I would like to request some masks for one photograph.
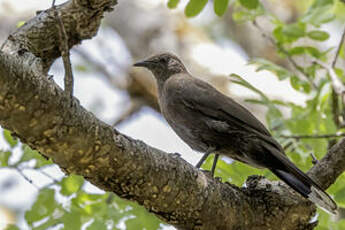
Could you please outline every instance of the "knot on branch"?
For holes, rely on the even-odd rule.
[[[288,229],[312,229],[316,226],[317,222],[310,223],[310,221],[314,216],[316,212],[316,207],[309,201],[290,189],[287,185],[280,181],[271,181],[263,176],[249,176],[245,184],[244,192],[248,197],[248,202],[252,209],[255,210],[255,219],[258,223],[256,224],[264,224],[266,229],[270,228],[275,229],[277,224],[276,220],[281,219],[283,223],[279,223],[279,226],[284,226]]]

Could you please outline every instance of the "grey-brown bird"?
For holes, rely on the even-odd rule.
[[[175,55],[169,53],[165,53],[153,56],[141,62],[135,63],[134,66],[139,66],[148,68],[153,74],[158,85],[159,103],[163,115],[167,121],[180,138],[188,144],[192,149],[205,154],[197,165],[199,168],[210,153],[215,153],[216,155],[212,170],[215,168],[218,155],[223,155],[258,168],[267,168],[272,171],[275,175],[304,197],[315,203],[325,210],[331,213],[336,213],[337,206],[330,196],[321,189],[319,185],[294,165],[286,156],[281,146],[271,135],[262,123],[246,109],[229,97],[221,93],[209,84],[191,75],[180,60]]]

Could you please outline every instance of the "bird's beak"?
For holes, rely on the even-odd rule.
[[[149,61],[140,61],[142,62],[138,62],[133,65],[133,66],[140,67],[147,67],[151,65],[153,63]]]

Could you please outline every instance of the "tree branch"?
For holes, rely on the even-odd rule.
[[[335,68],[339,55],[345,39],[345,27],[344,27],[341,37],[339,44],[338,44],[336,52],[333,60],[332,63],[331,67],[334,68]]]
[[[313,135],[279,135],[280,138],[285,138],[300,139],[316,139],[331,138],[344,137],[345,135],[345,133],[337,133],[333,134],[329,134]]]
[[[327,188],[335,182],[338,177],[345,171],[345,138],[343,138],[329,150],[329,152],[320,160],[318,162],[313,168],[309,170],[308,175],[312,177],[316,181],[320,184],[323,189]]]
[[[208,176],[174,154],[165,153],[124,135],[98,119],[91,113],[87,111],[73,98],[71,107],[69,96],[57,85],[45,76],[51,64],[59,56],[58,43],[53,42],[57,26],[47,26],[55,22],[51,18],[52,11],[47,9],[11,35],[0,52],[0,125],[10,130],[25,143],[51,159],[67,173],[75,173],[83,176],[92,183],[106,191],[111,191],[123,198],[136,201],[165,221],[181,229],[197,229],[201,230],[218,229],[313,229],[316,223],[310,223],[310,219],[314,216],[316,210],[313,204],[292,191],[280,181],[271,182],[262,177],[253,176],[248,179],[243,189],[227,183],[222,183]],[[95,35],[104,12],[114,5],[115,1],[105,0],[81,1],[74,0],[57,7],[69,38],[69,47]],[[341,140],[311,171],[310,175],[318,180],[324,188],[328,187],[344,169],[345,163],[340,164],[335,157],[345,154],[345,141]],[[320,170],[328,171],[320,174]]]
[[[73,89],[74,81],[73,76],[72,67],[70,59],[70,54],[68,44],[68,37],[65,28],[58,11],[56,9],[55,4],[55,0],[53,0],[52,7],[54,11],[54,15],[57,20],[59,36],[59,43],[60,41],[59,47],[61,54],[63,62],[65,72],[64,81],[64,89],[67,94],[72,98],[73,94]]]
[[[223,184],[207,176],[182,159],[172,154],[168,154],[148,146],[140,141],[132,139],[121,134],[108,125],[100,121],[87,111],[74,100],[74,106],[71,107],[67,96],[62,89],[43,75],[37,75],[31,65],[27,65],[11,56],[1,53],[0,58],[0,124],[15,133],[22,141],[46,156],[50,158],[66,172],[81,175],[101,189],[114,192],[119,196],[130,200],[134,200],[167,222],[183,229],[214,229],[209,226],[214,226],[218,229],[232,229],[235,225],[248,229],[260,224],[265,229],[269,226],[277,226],[277,230],[283,225],[276,225],[277,220],[284,217],[286,221],[285,226],[292,226],[286,229],[304,229],[297,226],[309,226],[308,220],[314,215],[315,207],[309,202],[294,193],[289,189],[278,182],[271,182],[262,178],[255,178],[247,182],[248,189],[241,189],[229,184]],[[298,212],[298,219],[294,217]]]
[[[330,77],[332,85],[332,87],[334,91],[341,99],[343,104],[345,105],[345,86],[342,82],[338,77],[336,73],[332,67],[325,64],[320,61],[315,59],[314,62],[321,66],[323,68],[327,71]]]

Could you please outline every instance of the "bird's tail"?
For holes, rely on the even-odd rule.
[[[286,183],[297,192],[317,205],[324,210],[328,212],[333,214],[337,214],[337,206],[333,199],[316,184],[313,180],[300,170],[296,167],[287,167],[286,170],[276,169],[270,169],[275,175]]]
[[[265,147],[279,163],[273,167],[268,167],[275,175],[286,183],[297,192],[317,205],[324,210],[332,214],[337,214],[337,206],[335,202],[322,188],[307,175],[299,169],[289,160],[285,154],[282,154],[281,150],[279,150],[270,145],[265,145]]]

